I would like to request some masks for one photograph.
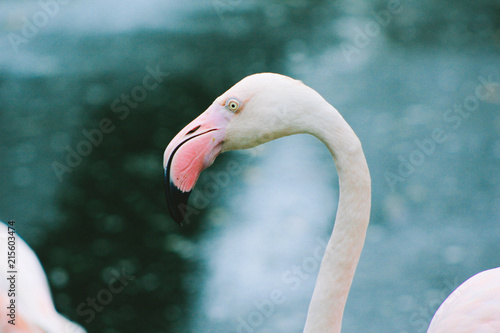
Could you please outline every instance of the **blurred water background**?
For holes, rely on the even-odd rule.
[[[366,243],[345,310],[343,332],[424,332],[437,306],[459,284],[477,272],[500,265],[500,172],[500,4],[497,0],[471,1],[324,1],[204,0],[174,1],[17,0],[0,2],[0,220],[16,219],[19,233],[37,252],[47,272],[58,310],[93,332],[301,332],[319,265],[315,255],[332,230],[339,188],[334,164],[326,148],[317,139],[301,135],[278,140],[253,150],[223,154],[201,179],[196,189],[206,197],[187,227],[180,229],[168,216],[163,190],[162,159],[163,149],[181,128],[209,106],[214,99],[246,75],[263,71],[278,72],[299,79],[319,92],[342,113],[362,140],[373,180],[373,208]],[[118,292],[108,284],[119,274],[126,279]],[[229,163],[238,165],[238,174],[226,178]],[[279,293],[280,302],[269,303]],[[98,300],[95,308],[88,299]]]

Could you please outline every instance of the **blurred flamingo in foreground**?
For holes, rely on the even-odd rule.
[[[314,135],[326,145],[333,156],[339,176],[340,193],[337,214],[332,234],[326,248],[307,315],[304,332],[321,333],[340,332],[343,313],[347,297],[364,242],[369,221],[371,198],[371,180],[364,154],[359,139],[337,110],[322,98],[318,93],[301,82],[279,74],[263,73],[248,76],[216,99],[208,109],[178,133],[165,150],[164,161],[166,196],[171,216],[180,224],[189,222],[190,209],[187,205],[189,195],[202,171],[211,165],[218,154],[225,151],[250,148],[287,135],[306,133]],[[451,294],[437,312],[427,332],[471,332],[500,333],[500,268],[480,273],[467,281]]]
[[[47,279],[44,271],[36,255],[30,247],[15,233],[15,263],[8,261],[8,239],[13,236],[8,233],[8,226],[0,221],[0,268],[3,275],[0,279],[0,306],[1,310],[0,333],[83,333],[87,332],[80,326],[68,320],[57,312],[53,304]],[[11,303],[11,292],[15,292],[15,325],[8,323],[13,318],[6,315],[11,312],[8,308]],[[11,285],[7,277],[11,276],[9,272],[15,268],[15,288],[11,290]],[[9,268],[10,263],[16,265]]]

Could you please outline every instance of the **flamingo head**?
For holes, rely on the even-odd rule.
[[[201,172],[212,164],[219,153],[231,150],[251,148],[276,138],[304,131],[300,126],[301,121],[295,121],[299,114],[303,114],[297,99],[306,87],[301,82],[282,75],[269,73],[262,73],[246,77],[216,99],[208,109],[190,123],[176,135],[167,147],[164,154],[164,172],[167,201],[170,213],[175,221],[182,225],[185,220],[188,198],[198,179]]]

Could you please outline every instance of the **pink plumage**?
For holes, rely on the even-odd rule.
[[[500,297],[500,268],[495,268],[477,274],[466,281],[461,285],[445,300],[436,313],[428,329],[428,333],[468,333],[472,332],[479,333],[500,333]]]

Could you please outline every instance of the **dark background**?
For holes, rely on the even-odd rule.
[[[214,175],[236,160],[245,171],[228,182],[186,228],[179,228],[168,215],[163,189],[162,152],[176,133],[211,104],[214,99],[246,75],[267,71],[291,75],[317,90],[342,113],[362,140],[373,179],[373,209],[367,241],[347,304],[343,325],[345,332],[424,332],[437,306],[459,284],[479,271],[499,266],[500,161],[500,4],[496,1],[243,1],[239,0],[143,1],[71,1],[55,6],[49,1],[0,1],[0,220],[16,219],[19,233],[38,254],[48,275],[58,311],[94,332],[236,332],[274,289],[286,290],[287,301],[251,328],[255,332],[301,332],[316,273],[292,292],[281,276],[312,253],[318,238],[326,238],[332,227],[338,187],[332,159],[320,142],[306,136],[282,139],[247,153],[228,153],[218,158],[211,170]],[[134,278],[87,322],[90,316],[78,314],[76,308],[107,287],[114,273],[124,271]],[[67,165],[67,155],[88,140],[82,131],[94,131],[105,118],[114,125],[79,163],[58,177],[53,165]],[[125,111],[113,112],[113,101],[140,90],[149,68],[165,73],[157,86]],[[449,138],[427,154],[413,153],[439,127]],[[492,92],[469,112],[461,114],[452,111],[455,105],[473,100],[477,90]],[[397,168],[417,154],[425,159],[403,176]],[[213,183],[211,176],[203,176],[197,188]],[[43,22],[43,8],[53,10]],[[39,19],[36,30],[25,27]]]

